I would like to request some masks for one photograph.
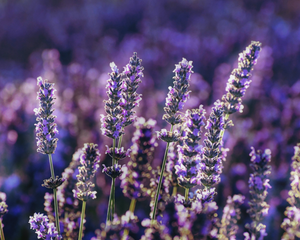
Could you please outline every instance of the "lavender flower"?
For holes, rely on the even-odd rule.
[[[201,105],[198,109],[193,109],[192,111],[188,110],[186,111],[185,120],[184,130],[186,135],[182,138],[183,146],[178,145],[178,163],[175,167],[176,171],[175,171],[178,176],[178,184],[185,188],[185,189],[189,189],[197,185],[197,177],[200,166],[200,155],[201,149],[199,146],[199,141],[201,138],[201,128],[204,124],[205,115],[205,111]]]
[[[117,163],[110,167],[106,167],[103,163],[103,168],[102,172],[103,172],[108,176],[114,179],[122,175],[123,171],[123,166],[119,165],[120,164],[117,164]]]
[[[287,199],[288,203],[292,206],[287,207],[285,213],[285,215],[288,217],[283,220],[283,222],[281,226],[285,231],[285,232],[282,237],[282,239],[287,240],[292,240],[296,238],[294,237],[300,238],[300,191],[299,187],[300,167],[300,144],[298,143],[296,147],[295,145],[295,150],[294,155],[292,159],[292,167],[293,171],[291,171],[291,175],[290,179],[291,183],[291,189],[289,192],[289,196],[291,196]]]
[[[134,120],[134,116],[135,112],[133,110],[134,107],[139,105],[139,103],[141,100],[141,94],[137,94],[137,89],[140,82],[141,84],[141,77],[143,77],[143,73],[142,72],[144,68],[141,65],[142,60],[137,57],[137,53],[135,52],[131,58],[129,64],[127,64],[124,68],[123,74],[124,80],[122,98],[121,103],[120,103],[123,110],[124,120],[123,118],[124,123],[124,127],[125,127],[133,123]]]
[[[222,145],[222,134],[221,134],[224,129],[224,112],[223,107],[220,101],[216,101],[209,118],[207,122],[206,130],[207,128],[207,133],[205,134],[206,138],[204,141],[203,156],[202,154],[201,162],[200,181],[209,192],[220,182],[220,177],[222,166],[222,162],[221,151],[220,149]]]
[[[55,91],[53,83],[48,83],[47,80],[43,81],[41,77],[37,77],[37,83],[40,88],[38,92],[39,108],[35,108],[34,111],[36,116],[37,124],[35,124],[36,128],[37,151],[44,154],[50,154],[54,153],[57,146],[58,139],[55,137],[58,132],[56,127],[56,123],[54,121],[56,117],[53,113],[54,109],[51,107],[53,106],[54,94]]]
[[[169,143],[172,142],[177,142],[179,139],[179,135],[178,131],[175,130],[174,132],[168,131],[166,129],[162,129],[159,133],[159,131],[157,131],[157,138]]]
[[[34,213],[34,216],[30,216],[29,225],[30,223],[30,229],[36,230],[35,231],[38,237],[38,239],[54,240],[55,239],[62,239],[62,238],[58,233],[54,225],[54,223],[49,223],[49,221],[48,217],[40,213]]]
[[[244,201],[245,197],[241,195],[234,195],[232,199],[229,195],[226,206],[224,207],[222,219],[221,223],[221,227],[219,231],[218,239],[223,239],[225,240],[230,239],[234,240],[238,229],[237,222],[240,218],[241,213],[239,207],[240,205],[244,203]]]
[[[106,145],[107,150],[106,150],[105,154],[107,154],[111,157],[113,158],[114,155],[114,158],[118,161],[125,158],[125,157],[129,156],[131,150],[129,148],[126,152],[124,149],[124,147],[119,148],[115,148],[115,152],[113,154],[113,148],[110,148]]]
[[[91,180],[91,179],[95,174],[99,167],[100,157],[100,155],[97,148],[98,146],[99,145],[90,143],[88,144],[86,143],[82,149],[83,154],[81,155],[80,160],[81,166],[77,168],[79,169],[79,174],[77,175],[77,179],[78,181],[76,185],[76,189],[73,190],[74,196],[75,197],[83,201],[87,201],[89,199],[95,199],[96,197],[96,191],[91,191],[91,190],[94,186],[94,185]]]
[[[182,122],[181,115],[177,112],[183,109],[184,104],[189,97],[189,91],[188,90],[190,77],[193,72],[191,69],[192,69],[192,61],[188,61],[184,58],[183,57],[182,61],[175,65],[175,69],[174,70],[175,74],[173,83],[173,87],[169,87],[169,92],[166,101],[166,106],[164,109],[165,113],[162,118],[172,125],[174,125]]]
[[[106,86],[107,90],[107,93],[109,100],[105,100],[105,108],[106,116],[101,115],[101,128],[102,134],[114,139],[116,139],[122,135],[123,133],[124,120],[123,115],[123,110],[120,105],[122,100],[122,93],[123,89],[122,85],[123,83],[117,67],[113,61],[110,65],[112,72],[110,74],[110,78]]]
[[[227,94],[222,97],[222,101],[224,102],[224,111],[226,115],[231,114],[237,111],[242,112],[243,110],[242,100],[241,99],[245,94],[246,89],[250,86],[251,80],[249,80],[250,72],[257,61],[258,56],[261,49],[261,43],[252,41],[250,45],[246,49],[246,50],[240,53],[238,61],[238,68],[234,69],[231,74],[226,87]]]
[[[263,236],[267,236],[265,230],[266,226],[261,223],[262,219],[268,214],[269,205],[265,201],[266,195],[267,197],[267,192],[268,188],[271,188],[267,175],[269,175],[271,171],[271,166],[267,165],[271,160],[271,152],[268,148],[263,152],[259,150],[256,153],[254,148],[252,146],[252,150],[250,154],[251,158],[251,162],[250,166],[254,171],[254,173],[250,174],[249,183],[249,191],[251,195],[251,199],[249,203],[250,207],[247,212],[248,212],[252,221],[251,225],[246,223],[246,228],[248,228],[250,233],[244,233],[245,239],[249,239],[254,237],[256,239],[263,239]]]
[[[8,207],[6,203],[6,194],[4,192],[0,192],[0,218],[2,218],[8,211]]]
[[[121,187],[125,196],[131,199],[137,199],[143,198],[149,195],[149,191],[146,187],[146,181],[149,177],[151,169],[150,163],[153,158],[153,153],[156,145],[157,145],[155,137],[153,135],[153,129],[157,121],[150,119],[146,122],[144,118],[137,118],[137,120],[135,123],[136,130],[132,139],[133,144],[131,154],[131,160],[128,164],[123,173],[121,177]]]

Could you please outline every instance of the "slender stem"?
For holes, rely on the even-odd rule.
[[[60,234],[59,216],[58,208],[57,195],[57,189],[55,189],[57,188],[53,189],[54,201],[55,217],[56,224],[56,228],[59,234]],[[51,154],[48,154],[50,167],[51,173],[51,175],[54,181],[55,178],[54,169],[53,165],[52,156]]]
[[[154,223],[155,219],[156,212],[158,201],[160,191],[162,183],[163,176],[165,168],[167,156],[168,154],[170,142],[168,142],[166,148],[163,160],[160,176],[159,182],[156,193],[154,207],[152,215],[152,223]],[[169,131],[173,132],[173,125],[171,125],[171,130]]]
[[[131,200],[129,211],[132,213],[134,213],[135,208],[136,204],[136,200],[137,199],[133,198]]]
[[[2,220],[2,218],[0,218],[0,226],[1,236],[1,240],[5,240],[3,229]]]
[[[113,185],[112,183],[111,188],[109,199],[107,213],[106,223],[106,227],[109,226],[107,225],[110,220],[111,222],[111,207],[112,193]]]
[[[220,141],[222,142],[223,137],[225,132],[225,129],[223,129],[220,134]],[[229,114],[227,113],[225,116],[225,120],[227,120],[229,118]]]
[[[111,209],[111,219],[113,222],[115,211],[115,178],[113,178],[112,181],[112,187],[113,191],[112,194]]]
[[[80,225],[79,235],[78,240],[82,240],[83,227],[85,215],[86,203],[86,201],[83,201],[82,206],[81,218]]]
[[[119,138],[118,144],[118,148],[121,148],[121,145],[123,136],[122,134]],[[124,126],[121,131],[123,132],[124,128]]]
[[[173,187],[172,196],[176,196],[177,192],[177,186],[175,186]]]
[[[185,201],[187,202],[188,201],[189,189],[190,188],[185,188]]]

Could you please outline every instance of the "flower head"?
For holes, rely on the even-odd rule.
[[[55,120],[56,116],[52,114],[54,110],[53,108],[54,94],[55,91],[53,83],[48,83],[47,80],[43,81],[41,77],[38,77],[37,82],[39,89],[37,97],[39,101],[39,108],[35,108],[34,110],[36,117],[37,123],[35,124],[36,128],[37,151],[44,154],[50,154],[54,153],[57,146],[57,140],[56,135],[58,132],[56,126]]]
[[[0,192],[0,218],[4,216],[8,211],[8,207],[6,203],[6,194],[4,192]]]
[[[85,201],[89,199],[95,199],[96,197],[96,192],[91,190],[94,186],[91,179],[99,168],[100,158],[100,154],[97,148],[98,144],[86,143],[82,149],[82,154],[80,157],[80,167],[78,167],[80,173],[76,176],[78,181],[76,184],[76,189],[73,190],[74,196],[75,197],[83,201]]]

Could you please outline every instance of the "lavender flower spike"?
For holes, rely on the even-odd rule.
[[[4,236],[2,220],[3,216],[8,212],[8,207],[6,203],[6,194],[4,192],[0,192],[0,231],[1,239],[5,240]]]
[[[295,150],[294,155],[292,159],[292,167],[293,171],[291,171],[291,175],[290,179],[291,183],[291,189],[289,192],[289,196],[291,196],[287,199],[288,203],[292,206],[287,207],[285,213],[285,215],[288,217],[283,220],[283,222],[281,226],[285,231],[285,232],[282,237],[283,240],[292,240],[296,238],[294,237],[300,238],[300,191],[299,187],[300,167],[300,144],[298,143],[296,147],[295,145]]]
[[[34,111],[36,116],[37,124],[35,124],[36,128],[36,132],[37,146],[38,147],[37,151],[44,154],[50,154],[54,153],[57,146],[58,139],[55,137],[58,132],[56,127],[56,123],[54,121],[56,117],[53,113],[54,109],[52,108],[53,104],[55,90],[52,83],[48,83],[47,80],[43,81],[41,77],[37,77],[37,83],[39,87],[38,96],[39,104],[39,108],[35,108]]]
[[[249,183],[249,191],[251,195],[251,199],[249,203],[250,207],[247,212],[248,212],[252,221],[251,225],[246,223],[246,228],[248,228],[249,232],[244,233],[245,239],[263,239],[263,236],[267,235],[265,231],[266,226],[261,223],[263,219],[268,213],[269,205],[265,201],[267,194],[267,190],[271,187],[269,183],[269,179],[267,177],[271,172],[271,166],[267,165],[271,162],[271,152],[268,148],[263,152],[259,150],[257,152],[252,146],[252,150],[250,154],[251,158],[251,162],[250,166],[254,171],[254,173],[250,174]]]
[[[240,53],[238,61],[238,68],[234,69],[231,74],[226,87],[227,94],[222,97],[222,101],[224,102],[224,110],[226,115],[232,114],[237,111],[242,112],[243,110],[242,100],[241,99],[245,94],[246,89],[247,89],[252,81],[248,79],[251,75],[250,72],[257,61],[258,56],[261,49],[261,43],[252,41],[250,45],[246,48],[246,50]]]
[[[80,157],[80,162],[81,166],[77,168],[79,169],[79,174],[76,176],[78,181],[76,185],[77,188],[73,190],[74,196],[75,197],[83,201],[87,201],[89,199],[95,199],[96,197],[96,192],[91,190],[94,186],[94,185],[91,180],[94,176],[96,172],[99,168],[100,156],[100,154],[97,148],[98,144],[86,143],[82,149],[82,154]]]
[[[142,60],[141,59],[137,57],[137,53],[135,51],[130,59],[130,62],[124,68],[123,75],[124,79],[123,86],[123,91],[121,103],[121,107],[123,108],[124,122],[124,127],[129,125],[133,123],[134,121],[134,117],[135,111],[132,111],[134,107],[139,105],[139,103],[141,100],[141,94],[137,94],[137,90],[138,86],[141,82],[141,77],[143,77],[143,73],[142,72],[144,68],[141,65]]]
[[[40,213],[34,213],[34,216],[30,216],[29,225],[30,223],[30,229],[31,229],[35,230],[37,235],[38,235],[38,239],[54,240],[55,239],[62,239],[62,238],[58,233],[54,225],[54,223],[49,223],[49,221],[48,217]]]
[[[106,86],[107,90],[107,94],[109,99],[104,101],[105,103],[105,108],[106,116],[101,115],[101,128],[102,134],[114,139],[116,139],[122,135],[123,131],[122,129],[124,125],[123,110],[121,106],[120,106],[122,97],[122,93],[123,89],[121,76],[117,67],[113,61],[110,65],[112,73],[110,73],[110,78]]]
[[[188,61],[183,57],[182,61],[175,65],[175,69],[174,70],[175,74],[173,83],[173,87],[169,87],[169,92],[166,101],[165,107],[164,109],[165,113],[162,118],[172,125],[174,125],[182,122],[182,119],[178,111],[182,110],[184,104],[189,97],[189,91],[188,90],[191,73],[193,73],[192,68],[192,61]]]

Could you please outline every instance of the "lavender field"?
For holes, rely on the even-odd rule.
[[[300,239],[300,146],[296,147],[300,140],[300,10],[299,0],[227,0],[147,0],[143,1],[121,0],[58,1],[2,0],[0,6],[0,213],[3,226],[3,233],[0,226],[0,239],[16,240],[53,239],[82,240],[115,239],[258,239]]]

